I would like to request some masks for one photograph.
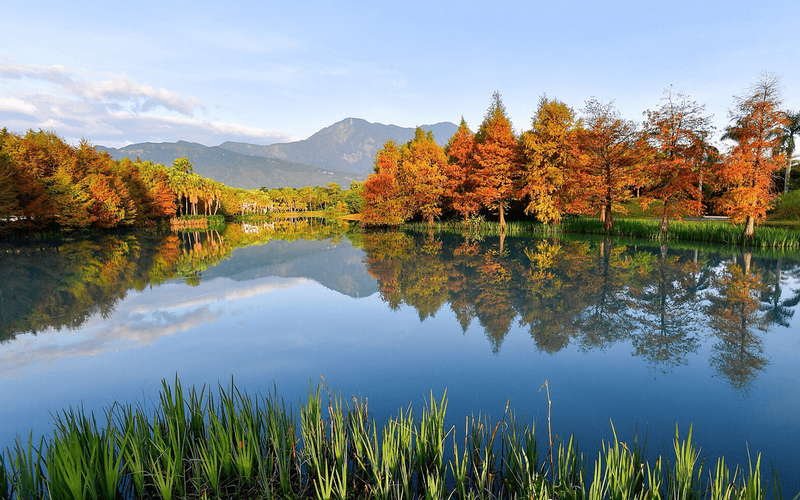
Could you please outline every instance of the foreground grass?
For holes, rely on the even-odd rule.
[[[533,425],[522,424],[509,410],[495,423],[484,417],[467,417],[464,429],[444,428],[448,400],[431,397],[418,413],[409,406],[381,425],[370,418],[366,400],[355,398],[346,402],[338,395],[321,395],[320,386],[309,391],[308,400],[296,410],[274,395],[251,397],[232,386],[212,393],[204,388],[184,391],[177,380],[172,386],[164,383],[157,409],[114,405],[101,422],[81,411],[68,410],[56,416],[54,435],[40,441],[20,440],[0,458],[0,498],[35,499],[199,498],[476,499],[516,498],[567,499],[764,499],[767,483],[762,476],[760,454],[744,469],[730,469],[723,458],[705,462],[693,441],[691,429],[682,438],[676,429],[672,452],[653,461],[645,461],[645,450],[635,442],[629,446],[613,437],[592,461],[579,452],[574,440],[550,439],[543,445],[536,441]],[[778,478],[772,488],[777,499],[781,496]]]

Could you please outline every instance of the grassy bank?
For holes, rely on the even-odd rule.
[[[743,228],[726,221],[672,221],[666,237],[666,241],[686,241],[744,246],[756,248],[775,249],[800,249],[800,230],[771,226],[757,226],[753,237],[747,240],[743,236]],[[521,236],[527,234],[554,234],[562,233],[606,235],[654,240],[662,239],[660,220],[644,219],[616,219],[612,231],[607,233],[600,219],[580,217],[570,217],[563,220],[560,225],[547,225],[524,221],[508,223],[506,231],[507,236]],[[424,223],[412,223],[404,225],[406,229],[421,233],[427,232],[481,236],[497,236],[500,232],[498,223],[482,220],[471,223],[453,220],[437,222],[432,227]]]
[[[431,396],[420,412],[407,407],[380,425],[370,418],[366,399],[348,400],[312,388],[306,402],[295,409],[274,395],[252,397],[232,387],[211,392],[204,388],[184,391],[178,381],[173,385],[164,384],[156,410],[135,406],[114,405],[103,420],[70,409],[56,416],[54,434],[40,441],[20,440],[0,458],[0,498],[36,499],[91,498],[284,498],[353,499],[426,498],[493,499],[497,498],[626,499],[756,499],[764,497],[768,482],[762,476],[760,454],[744,469],[730,469],[723,457],[712,461],[702,459],[690,429],[682,438],[677,431],[669,455],[647,462],[644,449],[636,442],[627,445],[617,439],[603,444],[595,459],[583,456],[572,439],[537,442],[533,426],[520,422],[509,410],[495,423],[484,417],[468,417],[464,429],[444,427],[448,400]],[[779,482],[772,488],[780,498]]]

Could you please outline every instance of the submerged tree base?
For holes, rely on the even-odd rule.
[[[427,498],[493,499],[498,498],[586,499],[661,498],[764,498],[767,484],[762,478],[760,454],[746,470],[737,467],[731,472],[722,457],[704,467],[690,429],[683,440],[677,430],[673,442],[674,455],[647,461],[644,449],[636,442],[631,446],[617,440],[603,444],[597,458],[591,461],[578,451],[575,441],[550,438],[540,447],[532,425],[521,424],[509,410],[495,423],[484,417],[468,417],[463,434],[456,428],[445,429],[446,395],[437,400],[432,394],[417,418],[410,406],[380,425],[370,418],[366,399],[353,398],[348,402],[336,395],[321,396],[321,387],[310,388],[307,402],[296,410],[275,395],[251,397],[231,384],[212,393],[206,387],[184,391],[177,379],[172,386],[164,382],[157,409],[115,404],[106,412],[107,420],[99,424],[94,416],[70,409],[56,416],[53,438],[18,443],[0,456],[0,498],[164,498]],[[773,493],[781,498],[780,483],[774,474]]]

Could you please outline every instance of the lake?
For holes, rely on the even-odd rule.
[[[729,462],[747,467],[748,454],[762,453],[767,478],[771,461],[778,468],[787,493],[800,490],[800,326],[800,254],[753,251],[731,248],[569,236],[485,238],[393,232],[362,233],[338,224],[295,220],[277,224],[243,224],[201,233],[131,233],[31,244],[4,242],[0,248],[0,422],[0,447],[10,446],[18,435],[50,433],[53,414],[71,405],[100,413],[115,401],[152,404],[164,380],[180,378],[184,386],[234,383],[249,392],[276,392],[292,403],[306,398],[310,385],[324,384],[346,397],[364,395],[379,422],[411,402],[419,409],[429,397],[447,395],[449,423],[461,425],[474,412],[500,419],[509,403],[523,421],[536,423],[541,444],[547,441],[547,395],[540,389],[547,380],[551,393],[553,432],[563,437],[573,433],[591,463],[604,440],[612,439],[612,423],[623,441],[646,440],[648,453],[670,455],[677,424],[683,438],[692,424],[695,441],[708,461],[724,454]]]

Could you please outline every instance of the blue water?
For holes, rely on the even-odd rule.
[[[411,403],[418,409],[432,393],[437,399],[447,392],[449,424],[462,426],[466,415],[481,413],[499,419],[509,402],[522,421],[535,422],[541,442],[546,440],[547,396],[541,388],[546,380],[551,391],[553,431],[560,436],[575,435],[588,460],[594,460],[602,440],[612,439],[612,423],[623,441],[646,440],[649,454],[670,456],[677,423],[682,438],[692,425],[695,440],[708,461],[725,454],[728,463],[747,466],[748,454],[763,453],[767,477],[770,461],[779,469],[786,491],[800,491],[800,318],[789,305],[785,326],[769,322],[765,331],[753,330],[763,363],[743,379],[729,377],[712,360],[719,350],[707,294],[719,292],[713,283],[694,305],[681,304],[678,315],[688,319],[696,346],[680,355],[680,362],[656,363],[636,354],[635,333],[592,347],[580,335],[571,337],[566,346],[549,353],[540,349],[527,326],[515,315],[499,344],[489,338],[479,316],[464,329],[447,301],[423,320],[407,296],[393,309],[386,301],[388,284],[374,277],[381,261],[369,247],[356,248],[346,237],[333,240],[271,241],[263,245],[236,249],[218,266],[205,270],[196,287],[177,277],[140,290],[130,289],[104,314],[96,312],[74,328],[46,328],[36,334],[20,331],[0,344],[0,445],[9,446],[17,435],[50,433],[52,414],[70,406],[101,412],[115,401],[152,403],[164,379],[180,378],[184,386],[228,384],[233,377],[237,386],[252,393],[276,391],[290,403],[304,399],[310,387],[322,381],[343,396],[364,396],[378,421]],[[794,258],[782,257],[782,301],[799,289]],[[703,254],[719,252],[721,256],[710,259],[711,272],[722,276],[734,257],[726,250],[702,249]],[[762,290],[776,260],[755,256],[749,273],[760,276]],[[453,270],[464,265],[443,260],[441,267],[452,281]],[[509,272],[511,281],[530,264],[524,259]],[[668,255],[691,260],[691,250],[668,251]],[[512,240],[501,259],[516,259]],[[633,308],[628,315],[635,320],[646,314]],[[495,242],[483,242],[484,250],[495,248]],[[650,251],[657,267],[659,249]],[[766,313],[759,309],[752,314],[762,319]]]

